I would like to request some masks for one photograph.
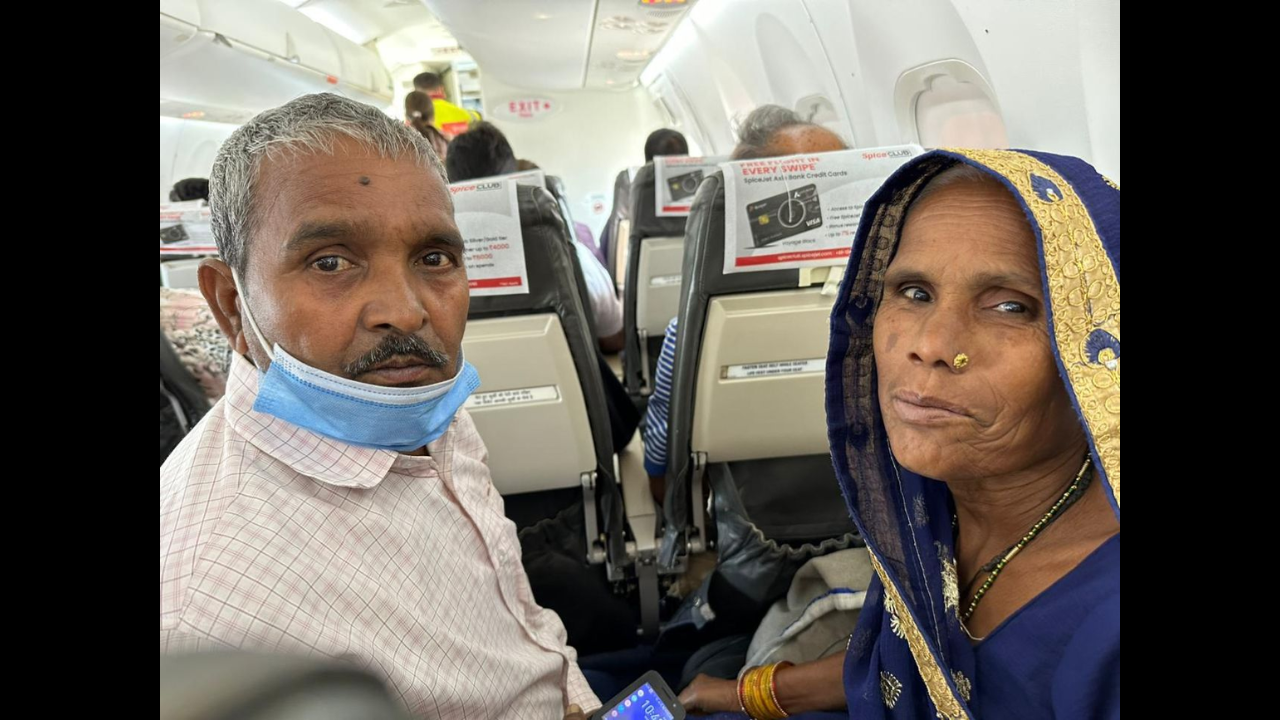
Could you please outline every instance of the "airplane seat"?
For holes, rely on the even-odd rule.
[[[545,184],[546,188],[552,195],[560,209],[562,215],[567,223],[572,224],[572,217],[569,207],[566,189],[563,181],[560,177],[551,175],[545,175]]]
[[[685,226],[685,217],[661,217],[656,214],[655,169],[650,162],[638,171],[631,185],[630,202],[631,210],[624,289],[624,326],[625,346],[623,359],[624,383],[629,394],[635,397],[648,396],[652,391],[652,380],[666,326],[676,314],[680,297]]]
[[[797,269],[724,274],[725,200],[723,175],[716,173],[705,178],[695,197],[686,232],[673,390],[668,427],[668,470],[660,569],[676,573],[690,554],[718,549],[717,567],[692,600],[711,609],[722,631],[751,632],[771,603],[786,593],[795,571],[812,557],[863,544],[850,519],[829,459],[824,404],[824,383],[830,312],[835,296],[808,282],[816,273]],[[703,486],[709,486],[712,498],[710,519],[703,507]]]
[[[545,182],[546,188],[556,200],[561,215],[569,231],[569,238],[578,240],[577,227],[572,214],[565,185],[562,179],[557,176],[545,175]],[[584,243],[598,258],[603,257],[596,242],[596,238],[592,238],[592,244]]]
[[[541,492],[580,498],[587,558],[593,564],[608,563],[611,575],[620,572],[626,565],[625,526],[621,495],[615,480],[613,443],[592,318],[580,269],[556,201],[544,188],[520,185],[517,190],[529,293],[472,297],[463,348],[467,358],[479,371],[483,384],[466,405],[487,447],[493,482],[509,506],[538,505]],[[556,507],[523,518],[526,526],[548,517]]]
[[[615,179],[612,210],[600,243],[600,248],[605,258],[605,266],[616,283],[619,277],[626,276],[618,262],[625,263],[625,243],[621,241],[620,234],[629,231],[629,222],[625,223],[630,217],[630,197],[631,175],[629,170],[623,169]]]

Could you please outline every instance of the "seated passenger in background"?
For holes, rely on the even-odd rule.
[[[847,149],[845,142],[828,128],[802,120],[795,112],[775,105],[764,105],[751,112],[739,127],[739,142],[731,156],[731,161],[841,150]],[[655,373],[654,388],[646,412],[644,430],[644,463],[651,480],[651,490],[656,500],[661,503],[665,496],[665,478],[668,462],[667,433],[674,371],[678,318],[673,318],[667,326]]]
[[[479,178],[510,174],[517,171],[518,161],[510,144],[503,133],[491,123],[481,121],[464,133],[458,135],[450,143],[448,157],[445,163],[450,183],[456,183]]]
[[[688,142],[681,133],[673,129],[664,128],[651,132],[646,141],[644,151],[646,163],[651,163],[656,156],[685,156],[689,154]]]
[[[373,107],[327,93],[306,96],[260,115],[234,132],[218,152],[210,184],[213,232],[222,259],[204,261],[199,274],[201,291],[234,352],[225,396],[181,442],[160,469],[160,653],[228,648],[343,657],[383,675],[410,712],[427,717],[564,717],[574,706],[597,707],[558,617],[535,604],[521,561],[521,545],[486,468],[486,449],[463,405],[480,380],[460,354],[469,305],[468,282],[444,172],[424,137]]]
[[[679,131],[664,128],[652,132],[646,140],[644,148],[645,163],[651,162],[655,156],[677,156],[688,155],[689,149],[685,138]],[[621,182],[630,170],[621,170],[615,183],[614,206],[611,210],[608,217],[612,219],[619,217],[618,202],[630,203],[629,195],[622,195],[618,189]],[[601,258],[608,257],[609,245],[617,240],[611,236],[615,226],[613,222],[607,222],[602,232],[599,244]]]
[[[456,138],[450,145],[447,165],[450,182],[455,183],[478,178],[509,174],[517,171],[518,162],[510,144],[498,128],[484,121]],[[580,242],[574,242],[575,253],[590,295],[589,299],[595,320],[595,327],[601,349],[606,352],[615,352],[623,346],[623,310],[614,285],[606,270],[591,250]]]
[[[178,202],[196,200],[202,200],[207,201],[209,197],[209,181],[205,178],[187,178],[176,183],[171,190],[169,197],[170,202]]]

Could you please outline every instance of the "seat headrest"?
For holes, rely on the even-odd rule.
[[[632,242],[648,237],[684,236],[686,223],[684,217],[660,217],[656,215],[655,171],[653,163],[648,163],[638,171],[630,189],[631,225],[630,237]]]
[[[616,217],[626,219],[631,217],[630,196],[631,180],[629,170],[623,170],[617,175],[614,185],[614,213]]]
[[[686,229],[685,265],[694,269],[694,277],[685,286],[680,307],[686,307],[684,299],[691,288],[706,298],[720,295],[797,288],[801,271],[795,269],[725,274],[723,270],[725,246],[725,195],[723,174],[718,171],[707,176],[700,185],[691,208]]]
[[[547,188],[557,200],[567,197],[565,186],[563,181],[560,177],[551,175],[545,175],[545,183]]]
[[[517,191],[522,239],[530,292],[526,294],[472,297],[470,312],[472,316],[504,314],[516,311],[536,311],[554,309],[562,305],[575,282],[574,251],[556,201],[545,188],[519,185]]]

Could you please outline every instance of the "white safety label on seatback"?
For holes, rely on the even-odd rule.
[[[517,196],[517,180],[505,178],[491,178],[450,185],[455,211],[455,220],[465,242],[465,262],[472,297],[519,294],[528,294],[529,287]]]
[[[560,396],[557,385],[526,388],[520,388],[487,392],[473,394],[468,399],[465,406],[469,410],[473,409],[524,404],[528,403],[553,401],[558,400]]]
[[[726,366],[722,368],[721,379],[738,379],[825,372],[826,358],[813,358],[815,359],[782,361]]]
[[[896,146],[742,161],[720,164],[725,180],[725,243],[723,273],[830,266],[848,258],[865,203],[897,168],[924,151],[917,145]]]
[[[671,275],[655,276],[650,278],[649,287],[666,287],[680,285],[682,276],[678,274]]]

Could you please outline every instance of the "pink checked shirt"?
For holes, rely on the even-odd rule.
[[[350,659],[382,675],[412,713],[434,718],[521,718],[560,720],[570,702],[589,709],[599,705],[578,668],[559,617],[535,604],[523,567],[517,535],[490,480],[485,447],[466,411],[460,411],[449,432],[429,446],[429,458],[349,446],[252,410],[258,383],[256,368],[236,355],[224,396],[160,469],[160,649],[162,653],[228,647],[323,655]]]

